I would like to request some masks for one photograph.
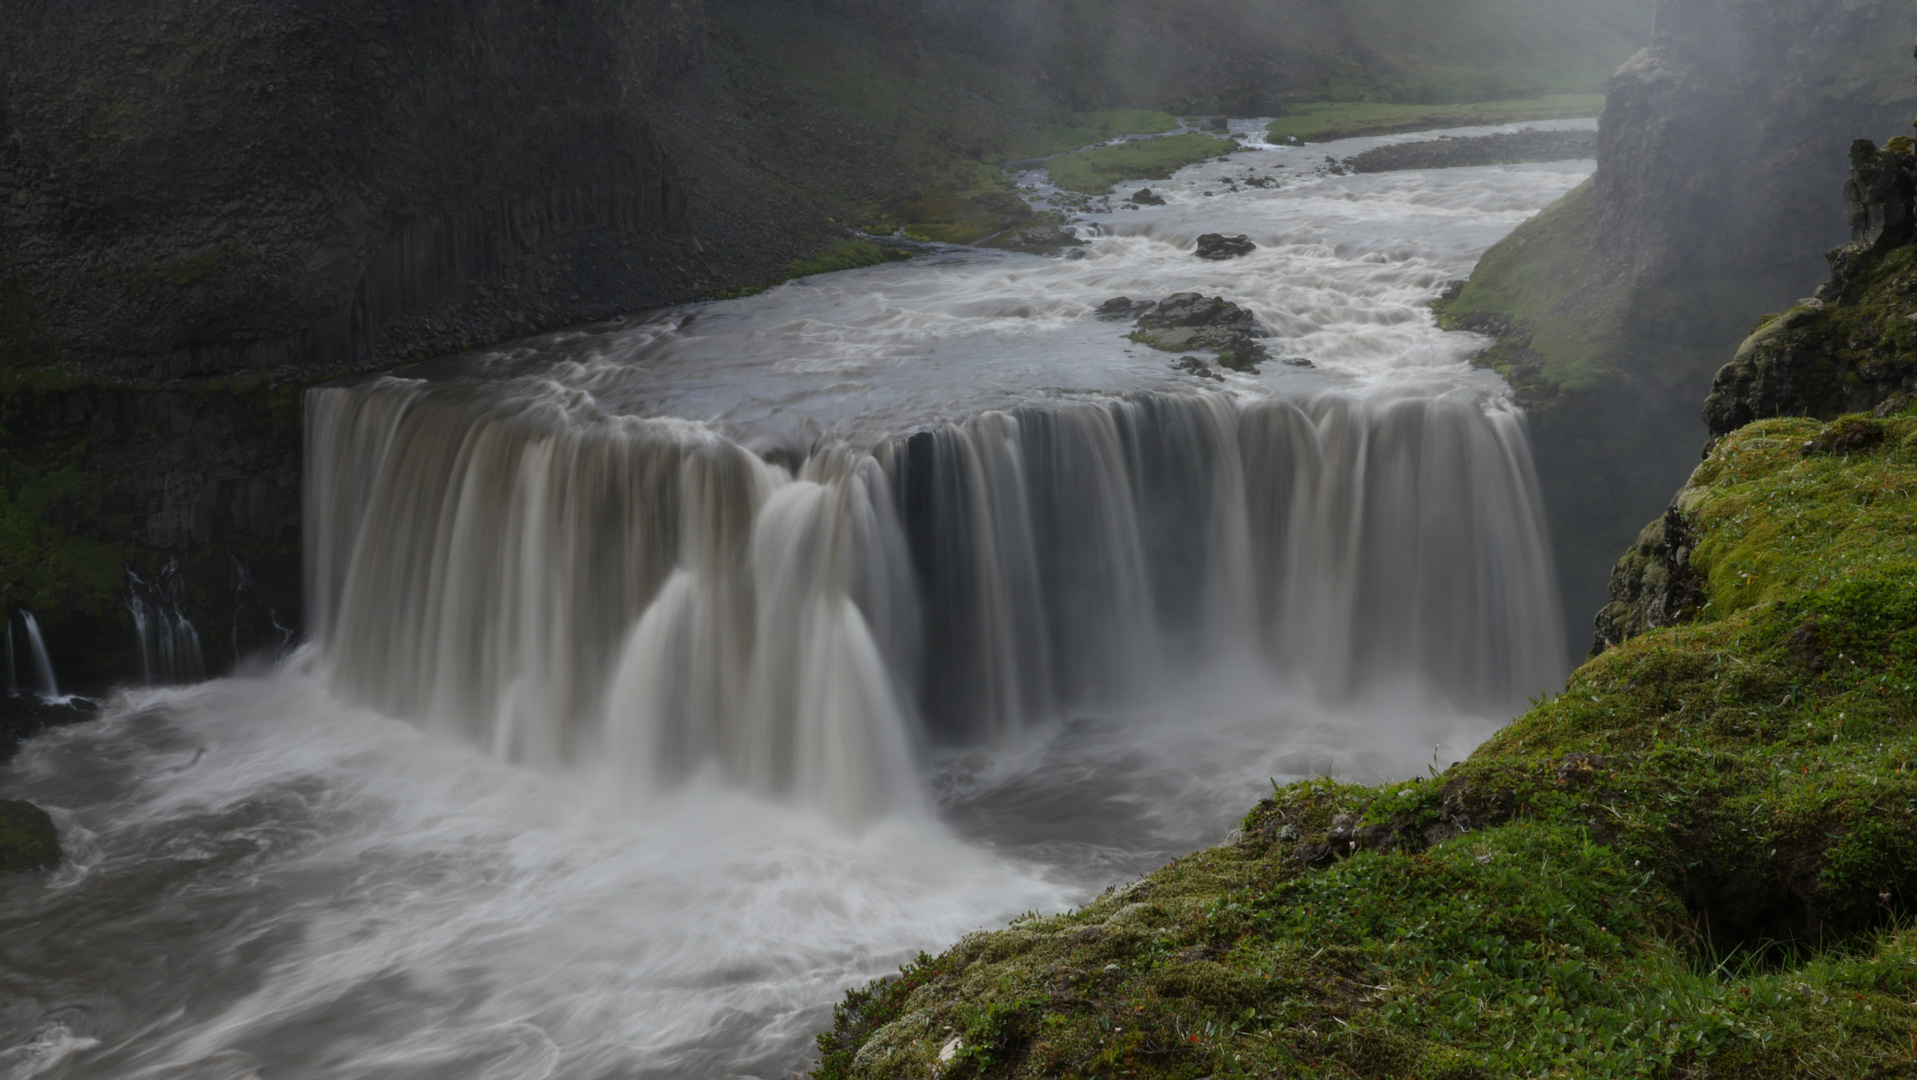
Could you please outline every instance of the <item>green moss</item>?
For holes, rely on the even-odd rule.
[[[915,964],[900,981],[853,993],[822,1040],[821,1080],[923,1073],[950,1039],[985,1050],[941,1075],[1009,1077],[1698,1077],[1772,1078],[1890,1076],[1909,1065],[1917,1022],[1917,933],[1904,920],[1917,904],[1917,541],[1917,415],[1882,420],[1882,439],[1865,453],[1804,452],[1825,427],[1807,419],[1764,421],[1720,441],[1679,499],[1699,538],[1693,558],[1710,600],[1695,622],[1635,638],[1584,665],[1566,685],[1441,777],[1370,787],[1315,781],[1282,788],[1247,815],[1236,840],[1178,861],[1073,913],[1023,920]]]
[[[14,800],[0,800],[0,873],[12,873],[55,868],[62,858],[53,821],[44,810],[30,803]]]
[[[1047,130],[1044,139],[1015,145],[1011,150],[1020,157],[1036,157],[1074,150],[1123,135],[1157,135],[1175,131],[1179,126],[1178,118],[1168,113],[1150,110],[1109,110],[1073,115],[1069,122]]]
[[[1527,121],[1595,117],[1603,111],[1603,94],[1567,94],[1527,99],[1441,105],[1383,102],[1328,102],[1300,104],[1287,109],[1286,114],[1270,123],[1267,130],[1274,136],[1314,142],[1438,128],[1490,125]]]
[[[906,237],[923,242],[934,242],[956,244],[970,244],[1000,230],[986,224],[916,223],[904,227],[902,231]]]
[[[784,274],[789,279],[876,265],[901,256],[898,252],[869,241],[855,240],[843,240],[808,259],[788,264]]]
[[[146,292],[162,284],[183,288],[197,283],[244,258],[243,250],[237,241],[229,240],[202,254],[181,259],[159,260],[143,265],[125,273],[122,278],[127,287],[137,294]]]
[[[117,613],[125,566],[134,561],[130,545],[86,538],[67,526],[81,519],[107,533],[124,531],[125,523],[99,520],[104,495],[103,480],[84,469],[85,445],[81,443],[25,456],[17,449],[0,449],[0,584],[17,603],[43,614],[59,611],[101,616]]]
[[[1115,145],[1099,147],[1055,158],[1048,164],[1052,181],[1061,188],[1093,195],[1112,193],[1114,184],[1132,180],[1168,178],[1179,169],[1238,149],[1238,142],[1197,133],[1187,133],[1168,137],[1137,140]]]

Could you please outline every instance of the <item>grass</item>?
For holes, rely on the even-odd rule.
[[[1238,149],[1237,141],[1196,133],[1186,133],[1167,137],[1136,140],[1114,145],[1097,147],[1053,159],[1049,164],[1051,179],[1061,188],[1090,195],[1111,194],[1115,184],[1135,180],[1168,178],[1179,169]]]
[[[1296,105],[1267,126],[1271,135],[1315,142],[1429,129],[1501,124],[1540,120],[1594,117],[1601,113],[1605,102],[1603,94],[1566,94],[1524,99],[1445,105],[1380,102],[1330,102]]]
[[[1168,113],[1151,110],[1108,110],[1097,112],[1074,114],[1069,122],[1049,129],[1043,141],[1016,147],[1015,151],[1026,151],[1022,156],[1036,157],[1074,150],[1124,135],[1157,135],[1175,131],[1179,126],[1178,119]]]
[[[1917,414],[1848,419],[1881,427],[1876,448],[1847,456],[1801,450],[1825,425],[1807,418],[1760,421],[1720,441],[1678,499],[1693,528],[1706,603],[1694,622],[1646,633],[1598,656],[1464,762],[1435,777],[1369,787],[1314,780],[1275,790],[1247,815],[1232,842],[1191,855],[1069,914],[1025,917],[907,967],[898,979],[850,993],[821,1041],[817,1080],[892,1077],[1415,1077],[1727,1077],[1802,1080],[1907,1076],[1917,1044],[1917,788]]]

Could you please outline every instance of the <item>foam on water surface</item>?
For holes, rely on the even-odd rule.
[[[1344,177],[1291,174],[1384,140],[1246,151],[1151,185],[1167,206],[1085,216],[1083,260],[953,251],[548,337],[327,394],[316,473],[331,487],[309,503],[317,644],[275,673],[121,697],[100,721],[43,735],[8,767],[9,792],[49,807],[70,857],[61,871],[0,881],[0,1070],[14,1077],[781,1077],[802,1068],[840,990],[1025,910],[1056,910],[1223,835],[1269,783],[1328,773],[1370,781],[1442,767],[1495,730],[1512,695],[1549,674],[1499,628],[1555,627],[1521,423],[1496,379],[1463,364],[1479,340],[1437,331],[1424,305],[1486,247],[1589,174],[1589,163]],[[1149,300],[1187,289],[1227,296],[1274,328],[1273,353],[1313,361],[1204,387],[1090,312],[1114,294]],[[1225,264],[1192,258],[1197,233],[1248,233],[1260,250]],[[1405,617],[1382,618],[1377,583],[1404,591]],[[1282,187],[1227,189],[1253,168]],[[1100,626],[1099,650],[1072,651],[1083,626]]]

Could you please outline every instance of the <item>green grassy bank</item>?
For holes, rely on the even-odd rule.
[[[1236,141],[1192,132],[1158,138],[1137,140],[1089,149],[1055,158],[1049,164],[1051,179],[1061,188],[1090,195],[1113,194],[1115,184],[1135,180],[1168,178],[1181,168],[1225,154],[1239,148]]]
[[[1603,94],[1568,94],[1526,99],[1439,105],[1385,102],[1320,102],[1294,106],[1267,126],[1271,135],[1313,142],[1431,129],[1515,123],[1529,121],[1596,117],[1603,111]]]
[[[1024,918],[908,967],[898,979],[850,994],[824,1037],[817,1078],[944,1077],[1636,1077],[1843,1078],[1903,1076],[1917,1052],[1917,930],[1906,921],[1917,892],[1917,414],[1839,421],[1870,436],[1805,445],[1833,429],[1813,419],[1763,420],[1719,441],[1677,500],[1691,527],[1702,609],[1693,622],[1636,637],[1583,665],[1567,685],[1442,776],[1371,787],[1316,781],[1276,790],[1248,814],[1236,836],[1065,915]]]

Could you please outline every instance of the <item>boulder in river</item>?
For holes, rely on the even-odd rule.
[[[1170,296],[1139,316],[1130,339],[1159,350],[1173,352],[1211,351],[1217,355],[1220,366],[1241,372],[1258,373],[1257,364],[1269,358],[1268,351],[1254,339],[1270,336],[1270,331],[1258,323],[1249,311],[1220,297],[1208,297],[1193,291]]]
[[[1058,254],[1068,249],[1083,247],[1086,242],[1057,224],[1043,223],[1006,230],[982,242],[979,246],[1036,254]]]
[[[1258,247],[1246,235],[1227,236],[1218,233],[1202,234],[1198,239],[1195,255],[1200,258],[1218,261],[1239,257],[1250,253]]]
[[[14,800],[0,800],[0,872],[12,873],[56,868],[60,864],[61,854],[54,824],[46,811],[31,803]]]
[[[1150,301],[1137,301],[1121,296],[1108,299],[1095,310],[1096,317],[1109,320],[1133,318],[1153,308],[1155,304]]]
[[[1165,205],[1165,200],[1161,197],[1152,192],[1151,188],[1141,188],[1131,196],[1128,201],[1134,204],[1142,206],[1160,206]]]

